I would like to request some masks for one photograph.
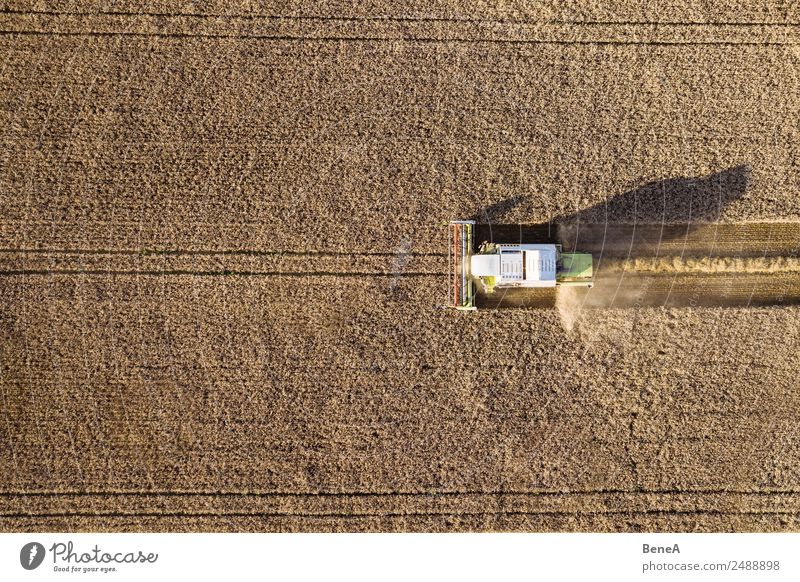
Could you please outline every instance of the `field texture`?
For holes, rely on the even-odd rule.
[[[800,155],[800,6],[778,1],[548,2],[413,1],[397,5],[371,0],[364,2],[0,2],[0,530],[345,531],[575,530],[582,531],[800,531]],[[486,308],[473,313],[446,311],[446,220],[475,217],[485,238],[542,236],[596,255],[597,285],[587,292],[484,298]]]

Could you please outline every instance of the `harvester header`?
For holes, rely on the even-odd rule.
[[[460,310],[476,310],[474,303],[475,286],[470,273],[470,258],[473,254],[474,242],[474,230],[475,220],[462,220],[460,221],[451,221],[449,225],[450,242],[449,246],[448,287],[448,306]]]

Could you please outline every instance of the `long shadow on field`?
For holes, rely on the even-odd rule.
[[[622,244],[627,251],[638,241],[630,235],[637,230],[648,240],[655,233],[659,239],[668,240],[684,236],[695,228],[715,222],[727,206],[743,196],[749,183],[750,169],[748,165],[740,165],[703,177],[677,177],[651,182],[620,194],[588,208],[557,216],[545,223],[533,224],[509,224],[498,221],[501,216],[524,201],[524,197],[516,196],[479,210],[473,218],[480,223],[476,227],[476,240],[500,242],[559,242],[570,249],[579,247],[596,252],[598,243],[617,248]]]
[[[607,201],[573,213],[556,217],[558,241],[567,249],[579,249],[605,256],[642,256],[661,255],[677,245],[681,245],[684,255],[687,251],[704,256],[713,251],[714,230],[707,227],[716,223],[726,207],[742,197],[746,192],[750,176],[750,166],[741,165],[703,177],[681,177],[655,181],[613,197]]]
[[[546,223],[532,224],[511,224],[492,221],[524,200],[518,197],[487,207],[476,214],[476,242],[551,242],[561,244],[565,251],[576,250],[592,253],[595,259],[595,286],[592,290],[570,289],[569,294],[577,296],[585,307],[625,307],[647,305],[764,305],[798,303],[800,292],[793,293],[797,277],[789,274],[767,277],[751,273],[713,273],[631,272],[620,268],[620,259],[671,257],[780,256],[782,248],[775,247],[772,225],[721,225],[716,223],[725,208],[743,196],[749,183],[750,167],[739,165],[707,176],[670,178],[647,183],[588,208],[555,217]],[[479,296],[478,305],[484,307],[546,307],[555,304],[554,290],[511,289],[497,292],[491,297]]]
[[[676,177],[651,182],[613,197],[601,203],[574,213],[555,217],[553,221],[559,223],[585,222],[590,223],[672,223],[712,222],[717,220],[726,206],[742,197],[749,183],[750,169],[748,165],[739,165],[707,176],[695,177]]]

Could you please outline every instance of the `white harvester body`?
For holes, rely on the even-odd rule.
[[[473,276],[480,277],[494,277],[498,286],[539,287],[555,287],[557,283],[557,271],[558,251],[555,244],[497,244],[498,252],[494,254],[473,254],[470,258],[470,271]]]
[[[548,243],[526,244],[484,242],[476,249],[474,237],[475,220],[454,220],[449,223],[448,282],[448,307],[464,310],[474,310],[478,283],[482,293],[491,294],[496,289],[519,287],[528,288],[544,288],[562,286],[593,287],[593,260],[591,254],[578,252],[563,252],[561,245]]]

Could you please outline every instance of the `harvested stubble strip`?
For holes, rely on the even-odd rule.
[[[660,274],[708,274],[757,273],[769,274],[796,273],[800,272],[800,258],[790,257],[748,257],[744,258],[728,257],[661,257],[657,258],[640,257],[626,260],[616,259],[603,260],[601,270],[615,272],[621,271]]]

